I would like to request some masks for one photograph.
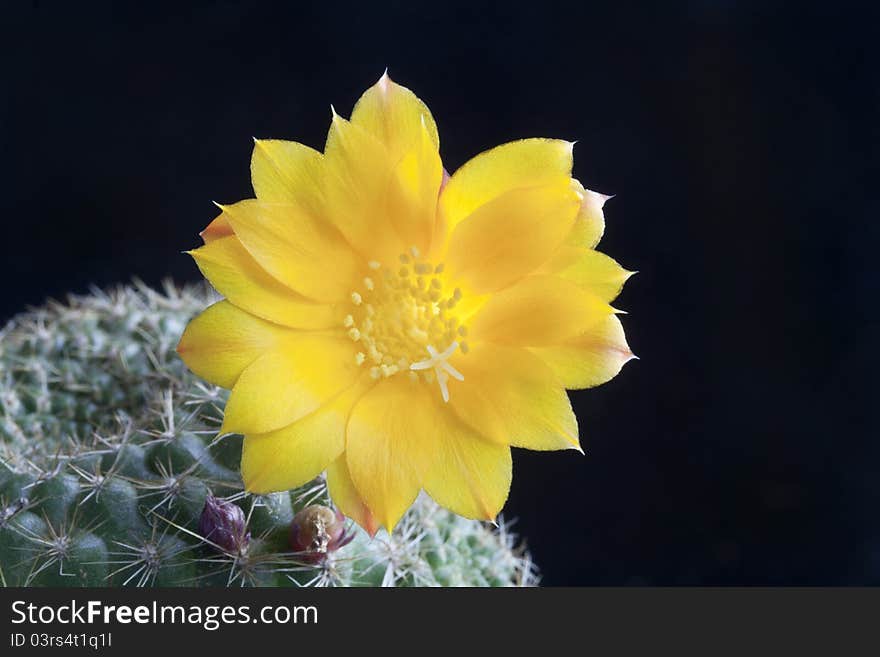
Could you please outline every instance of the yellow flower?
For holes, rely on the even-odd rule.
[[[611,379],[632,356],[611,302],[631,273],[594,249],[604,230],[603,195],[587,190],[571,176],[573,144],[562,140],[525,138],[479,154],[449,177],[440,162],[437,127],[425,103],[384,75],[356,104],[349,122],[334,113],[323,154],[293,141],[257,140],[250,168],[256,197],[227,206],[202,234],[205,245],[191,252],[202,272],[225,298],[191,321],[177,351],[196,374],[230,390],[222,431],[245,434],[241,472],[247,489],[260,494],[299,486],[325,470],[334,504],[373,534],[381,524],[390,531],[422,489],[448,509],[469,518],[493,519],[503,507],[511,484],[511,446],[540,450],[579,449],[577,422],[564,389],[592,387]]]

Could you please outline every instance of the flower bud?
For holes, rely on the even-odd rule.
[[[345,516],[339,511],[320,505],[311,505],[301,510],[295,515],[290,532],[290,545],[293,550],[298,553],[298,559],[307,563],[317,563],[323,560],[327,555],[349,543],[355,537],[345,529]]]
[[[205,540],[226,552],[237,553],[247,546],[250,538],[244,513],[240,507],[233,503],[219,499],[210,494],[206,498],[205,506],[199,519],[198,530]]]

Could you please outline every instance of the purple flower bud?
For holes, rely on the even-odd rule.
[[[349,543],[355,535],[347,531],[345,525],[345,516],[339,511],[320,505],[311,505],[298,512],[294,518],[290,532],[290,544],[292,549],[298,553],[297,558],[301,561],[314,564],[322,561],[327,555]]]
[[[233,503],[219,499],[210,494],[206,497],[206,503],[199,520],[198,527],[200,534],[210,543],[228,553],[237,553],[247,546],[250,539],[250,533],[247,528],[245,516],[241,508]]]

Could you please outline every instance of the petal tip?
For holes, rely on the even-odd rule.
[[[392,82],[388,72],[388,67],[386,66],[383,73],[378,80],[376,84],[382,92],[386,92],[388,88],[389,83]]]

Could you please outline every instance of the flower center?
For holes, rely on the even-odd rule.
[[[465,378],[448,361],[457,350],[466,355],[468,346],[464,339],[467,335],[467,328],[461,324],[454,311],[462,296],[461,289],[444,290],[442,276],[444,264],[434,265],[422,259],[418,250],[413,246],[408,253],[399,255],[399,266],[387,267],[373,260],[369,264],[370,272],[363,280],[363,287],[351,293],[352,310],[344,319],[344,325],[350,338],[361,346],[355,358],[358,365],[369,368],[370,375],[375,379],[386,378],[399,374],[431,384],[437,381],[444,401],[449,399],[448,382],[450,377],[461,381]]]

